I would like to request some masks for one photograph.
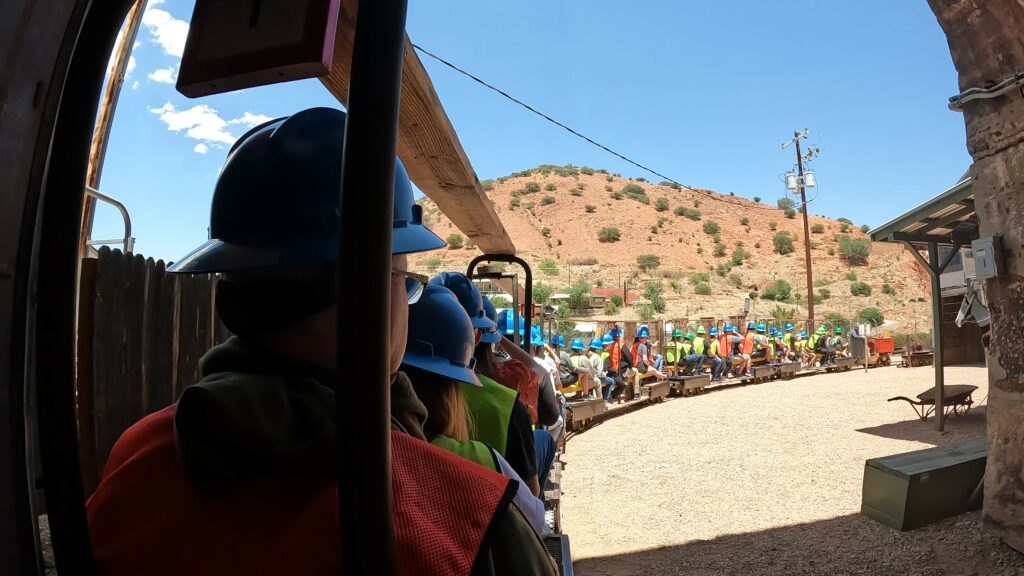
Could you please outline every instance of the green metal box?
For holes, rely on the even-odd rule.
[[[865,465],[861,513],[897,530],[908,530],[920,527],[937,520],[962,513],[973,508],[968,501],[984,475],[986,460],[986,439],[982,437],[933,448],[868,460]]]

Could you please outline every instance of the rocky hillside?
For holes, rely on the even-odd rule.
[[[551,286],[555,292],[566,292],[569,285],[584,280],[592,287],[617,288],[628,282],[629,290],[642,297],[648,285],[660,286],[665,306],[636,305],[617,309],[596,309],[588,314],[596,319],[635,320],[653,314],[658,318],[721,316],[742,312],[743,298],[753,294],[752,314],[766,318],[778,307],[795,310],[795,318],[806,317],[806,289],[802,219],[798,212],[793,218],[774,206],[775,197],[765,199],[771,206],[743,198],[626,178],[587,168],[544,166],[483,183],[488,195],[522,256],[533,266],[535,279]],[[817,319],[832,313],[853,319],[863,308],[876,307],[902,331],[926,330],[930,313],[928,275],[901,246],[868,242],[866,234],[851,222],[811,215],[810,222]],[[426,197],[422,201],[428,225],[440,235],[457,240],[448,249],[414,256],[411,266],[424,273],[447,269],[461,270],[479,252]],[[859,240],[871,246],[866,262],[853,264],[842,256],[841,243]],[[778,291],[777,279],[788,282],[792,290],[779,301],[765,299]],[[775,237],[788,232],[793,251],[786,253],[785,243],[777,250]]]

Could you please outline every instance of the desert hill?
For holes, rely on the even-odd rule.
[[[665,302],[661,313],[642,303],[611,310],[573,311],[573,316],[625,320],[711,316],[720,317],[741,312],[744,298],[752,294],[752,315],[769,318],[777,307],[794,310],[796,319],[806,317],[806,289],[802,216],[788,217],[783,209],[760,203],[739,197],[626,178],[586,167],[543,166],[481,183],[521,255],[532,265],[535,279],[562,293],[582,279],[593,288],[615,289],[621,295],[623,283],[641,299],[649,283],[660,287]],[[847,221],[812,215],[810,219],[813,273],[815,278],[816,316],[819,320],[831,313],[854,319],[863,308],[875,307],[901,331],[927,331],[930,315],[928,275],[907,251],[898,245],[871,243],[861,229]],[[412,256],[411,267],[427,274],[440,270],[461,270],[479,252],[427,198],[421,200],[428,225],[440,235],[455,240],[448,249]],[[853,263],[842,255],[841,244],[858,242],[871,246],[865,263]],[[787,299],[769,300],[776,280],[788,281],[791,289]],[[781,255],[774,244],[778,233],[789,233],[793,251]],[[850,293],[854,283],[865,283],[871,292],[857,284],[861,296]]]

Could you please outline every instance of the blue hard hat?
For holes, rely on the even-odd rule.
[[[737,325],[731,325],[729,329],[729,331],[735,334],[739,334],[739,329]]]
[[[507,335],[512,335],[515,328],[514,324],[513,309],[503,309],[498,311],[498,317],[497,328],[498,332]],[[521,315],[518,316],[519,324],[519,335],[524,335],[525,329],[525,318]]]
[[[475,361],[473,357],[475,334],[470,320],[465,311],[452,292],[442,286],[428,285],[417,302],[409,306],[409,318],[407,342],[403,363],[432,373],[478,386],[482,385],[474,372]]]
[[[311,108],[257,126],[239,138],[231,148],[215,185],[210,214],[209,240],[167,269],[172,273],[208,273],[282,267],[310,267],[334,264],[337,260],[339,197],[346,113],[332,108]],[[445,246],[445,242],[422,225],[422,208],[414,203],[412,186],[404,166],[396,158],[392,242],[392,254],[401,254],[431,250]],[[360,194],[379,196],[380,190],[358,190]]]
[[[499,342],[501,339],[495,328],[488,329],[483,329],[480,339],[480,342],[493,344]],[[493,322],[495,327],[496,327],[497,312],[490,300],[487,298],[482,298],[483,309],[486,317]]]
[[[483,304],[483,298],[477,288],[465,274],[458,272],[441,272],[430,279],[429,283],[433,285],[439,285],[449,289],[454,294],[469,316],[474,328],[483,330],[495,328],[496,324],[486,316]]]
[[[610,345],[614,343],[614,339],[611,333],[607,333],[602,336],[601,341],[602,345]]]
[[[711,336],[716,336],[718,335],[718,331],[717,327],[711,327],[708,333]]]
[[[577,337],[573,339],[571,346],[571,350],[577,350],[581,351],[585,349],[584,342],[582,338]]]
[[[566,344],[566,341],[564,335],[559,334],[561,335],[558,335],[558,346],[562,348],[564,348]]]
[[[603,350],[602,339],[594,337],[596,338],[591,339],[589,345],[590,348],[598,351]]]
[[[803,338],[807,338],[807,332],[805,331],[801,331],[800,335],[802,339]]]
[[[774,335],[778,332],[777,331],[776,327],[772,326],[769,330],[769,334]]]
[[[638,329],[637,336],[639,338],[649,338],[649,329],[647,325],[643,325]]]
[[[755,325],[753,322],[749,322],[751,323],[748,323],[747,328],[748,330],[755,329]]]
[[[785,331],[792,331],[794,327],[792,323],[787,323],[785,326]]]
[[[756,331],[761,333],[765,332],[765,325],[763,324],[758,324],[756,327]]]

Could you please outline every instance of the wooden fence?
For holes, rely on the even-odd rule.
[[[83,259],[80,279],[77,354],[77,382],[80,447],[84,481],[88,492],[92,491],[112,446],[121,433],[145,415],[162,409],[176,400],[184,388],[198,381],[198,360],[212,346],[230,335],[216,317],[213,305],[216,279],[211,275],[183,276],[165,273],[165,262],[103,247],[96,258]]]

